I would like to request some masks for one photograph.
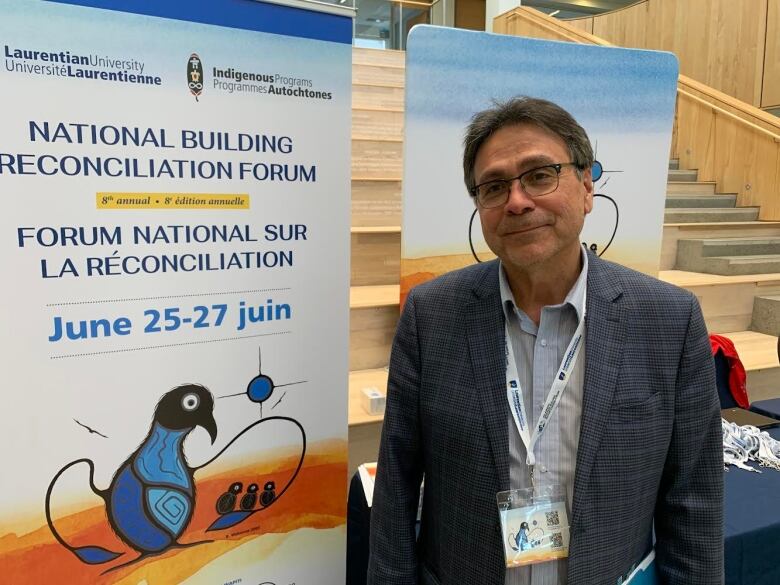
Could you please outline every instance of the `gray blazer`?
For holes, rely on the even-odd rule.
[[[648,552],[655,528],[657,560],[665,585],[716,585],[723,582],[723,477],[721,422],[710,347],[700,307],[691,293],[590,255],[588,272],[584,397],[575,476],[568,575],[568,585],[612,585]],[[369,585],[503,585],[506,572],[495,495],[509,488],[508,415],[505,387],[503,315],[498,287],[497,260],[452,272],[410,291],[393,343],[387,401],[372,510]],[[414,536],[419,489],[422,474],[426,474],[420,537]]]

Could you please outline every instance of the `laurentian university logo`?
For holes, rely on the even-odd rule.
[[[187,66],[187,79],[189,90],[198,102],[198,96],[202,93],[204,85],[204,74],[201,60],[196,53],[192,53],[189,58]]]

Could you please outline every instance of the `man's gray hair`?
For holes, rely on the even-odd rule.
[[[495,132],[501,128],[517,124],[533,124],[560,137],[566,145],[572,160],[558,162],[572,162],[577,166],[578,172],[591,168],[594,161],[593,149],[585,131],[569,113],[555,103],[543,99],[521,96],[502,102],[496,101],[492,107],[477,113],[473,117],[465,133],[463,158],[464,180],[470,195],[475,185],[474,166],[478,151],[484,142]]]

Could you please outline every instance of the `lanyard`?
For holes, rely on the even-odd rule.
[[[578,359],[584,335],[584,315],[580,320],[559,367],[542,409],[538,423],[531,434],[529,430],[529,422],[527,417],[518,374],[517,365],[511,339],[508,322],[505,323],[506,355],[506,373],[507,395],[511,413],[521,439],[526,447],[527,459],[532,485],[534,481],[534,473],[535,459],[534,448],[539,438],[544,431],[567,386],[571,373]],[[586,301],[583,297],[583,308]]]

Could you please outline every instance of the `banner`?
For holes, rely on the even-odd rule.
[[[605,258],[655,276],[659,266],[668,166],[678,70],[677,59],[672,53],[584,45],[424,26],[418,26],[410,34],[407,53],[401,278],[402,298],[415,285],[445,272],[477,262],[468,243],[470,237],[480,261],[494,257],[483,240],[478,217],[470,230],[469,220],[475,208],[463,182],[462,158],[465,130],[475,112],[490,108],[493,102],[523,95],[551,100],[570,112],[586,130],[593,145],[597,162],[592,171],[596,196],[593,210],[586,218],[581,242]]]
[[[3,209],[0,219],[0,255],[6,274],[2,295],[3,384],[0,429],[3,457],[0,477],[0,575],[6,584],[323,584],[344,582],[346,494],[351,83],[351,17],[334,7],[328,12],[243,0],[197,3],[84,0],[69,2],[3,2],[0,38],[3,53],[0,163]]]

